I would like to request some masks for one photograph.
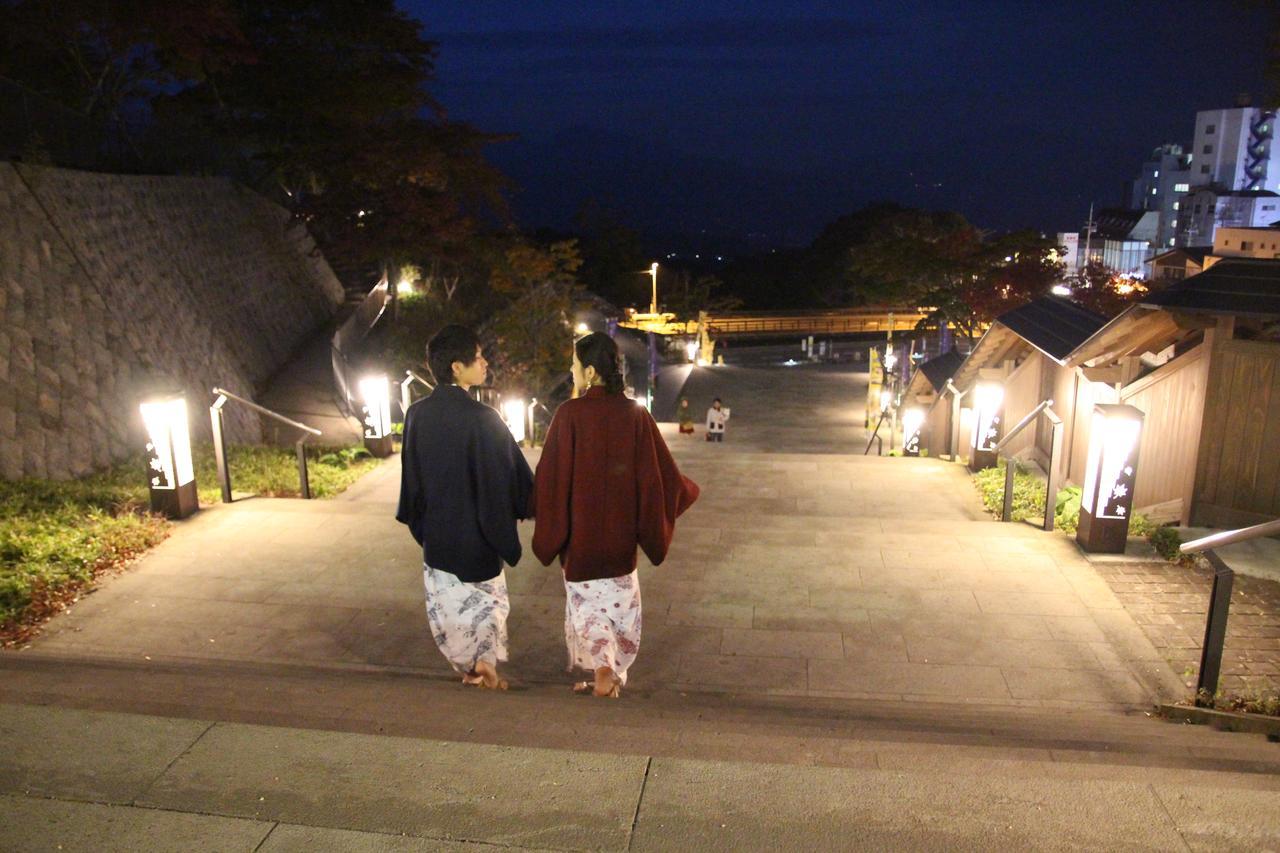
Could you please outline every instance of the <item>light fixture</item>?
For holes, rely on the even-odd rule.
[[[904,411],[902,420],[903,424],[903,456],[918,457],[920,453],[920,433],[926,416],[922,408],[912,406]]]
[[[1002,383],[992,380],[984,380],[978,382],[974,390],[973,405],[973,431],[971,437],[969,467],[972,472],[995,466],[997,461],[995,447],[1000,438],[1003,411],[1004,389]]]
[[[1051,291],[1054,295],[1068,297],[1072,295],[1072,289],[1066,285],[1059,284],[1052,287]]]
[[[887,412],[891,405],[893,396],[891,391],[887,390],[882,390],[880,394],[880,412]]]
[[[518,443],[523,442],[526,436],[526,426],[527,410],[525,401],[520,398],[512,398],[503,401],[501,406],[504,420],[512,434],[514,440]]]
[[[362,378],[357,385],[363,402],[364,422],[364,445],[373,456],[380,458],[388,456],[393,452],[393,438],[391,434],[390,395],[388,379],[384,374]]]
[[[691,341],[686,344],[686,352],[690,362],[696,362],[699,349],[699,345],[697,341]]]
[[[583,335],[587,334],[590,330],[588,325],[584,322],[580,322],[576,324],[575,331],[578,335]]]
[[[177,394],[144,401],[139,406],[148,437],[147,445],[150,506],[153,512],[161,513],[171,518],[186,518],[199,508],[191,451],[187,409],[184,396]]]
[[[1123,553],[1126,546],[1144,414],[1134,406],[1119,404],[1096,404],[1091,423],[1089,446],[1076,539],[1084,551],[1094,553]]]

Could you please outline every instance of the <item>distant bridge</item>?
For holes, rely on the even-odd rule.
[[[731,312],[700,315],[699,322],[710,337],[717,339],[729,337],[766,337],[770,336],[860,334],[913,330],[928,314],[919,308],[864,307],[860,308],[822,311]]]
[[[623,327],[667,335],[695,335],[704,340],[734,337],[770,337],[800,335],[862,334],[912,330],[927,317],[928,309],[887,307],[879,306],[823,311],[791,311],[700,313],[697,321],[679,321],[673,313],[630,313],[618,324]]]

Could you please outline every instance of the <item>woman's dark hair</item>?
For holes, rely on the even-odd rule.
[[[575,342],[575,353],[584,370],[588,366],[593,367],[601,378],[608,393],[623,393],[624,383],[619,355],[616,343],[606,334],[597,332],[584,336]]]
[[[439,385],[453,384],[455,380],[452,369],[452,363],[459,362],[468,365],[475,361],[477,350],[480,345],[479,338],[473,330],[460,325],[448,325],[441,329],[430,341],[427,346],[427,359],[431,371]]]

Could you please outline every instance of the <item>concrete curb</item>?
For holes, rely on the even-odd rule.
[[[1280,718],[1254,714],[1222,711],[1194,706],[1174,704],[1159,704],[1158,709],[1159,715],[1171,721],[1210,726],[1221,731],[1266,735],[1268,741],[1280,743]]]

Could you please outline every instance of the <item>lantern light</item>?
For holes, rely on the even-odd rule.
[[[690,362],[696,362],[699,349],[699,344],[695,341],[691,341],[686,344],[686,352]]]
[[[1092,418],[1085,478],[1083,486],[1077,540],[1085,551],[1093,553],[1123,553],[1126,546],[1144,414],[1130,405],[1096,404]]]
[[[891,390],[882,390],[880,394],[880,408],[881,412],[886,412],[890,407],[893,396]]]
[[[920,456],[920,434],[925,418],[925,412],[920,408],[914,406],[905,410],[903,414],[903,455],[915,457]]]
[[[526,437],[526,422],[527,412],[525,400],[518,398],[514,398],[502,401],[502,408],[503,418],[512,434],[514,440],[518,443],[524,441]]]
[[[162,513],[171,518],[186,518],[198,509],[198,498],[191,452],[187,409],[184,396],[179,394],[146,401],[140,404],[140,410],[148,436],[147,444],[150,503],[152,511]]]
[[[1000,439],[1003,412],[1004,390],[1003,385],[998,381],[985,380],[978,383],[974,390],[973,430],[970,443],[970,454],[969,469],[975,471],[995,466],[997,459],[995,448]]]
[[[590,330],[588,324],[584,322],[577,322],[575,329],[576,333],[580,335],[586,335]]]
[[[363,403],[364,421],[364,445],[374,457],[382,458],[390,455],[393,451],[393,438],[391,434],[390,395],[388,378],[384,375],[365,377],[359,381],[358,386]]]

